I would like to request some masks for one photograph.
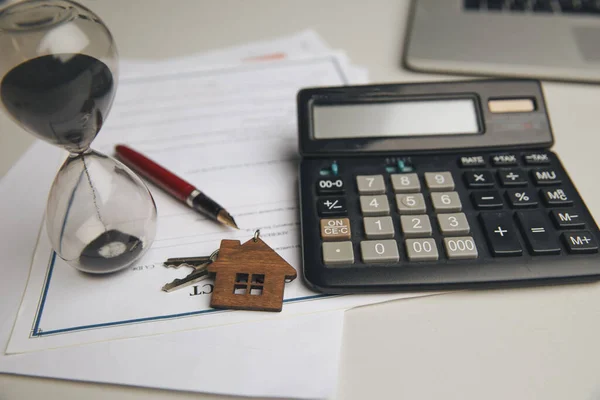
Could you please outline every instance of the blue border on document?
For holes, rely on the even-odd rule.
[[[49,265],[46,276],[43,290],[31,333],[31,337],[38,337],[87,330],[95,329],[139,323],[180,318],[203,314],[227,312],[223,310],[212,309],[183,313],[133,319],[94,324],[77,326],[46,331],[40,329],[40,325],[49,289],[57,254],[53,251],[49,261]],[[291,303],[317,299],[327,297],[338,296],[340,295],[320,294],[307,296],[289,299],[285,299],[283,303]],[[335,69],[344,84],[349,84],[348,78],[344,75],[343,70],[334,56],[329,56],[322,59],[332,62]],[[289,61],[288,65],[295,65],[305,63],[308,61],[314,61],[314,58],[309,60],[303,60]],[[210,71],[200,71],[197,73],[206,73]],[[187,79],[190,74],[184,74]],[[252,66],[258,66],[257,63]],[[144,80],[143,77],[138,80]],[[131,79],[134,81],[139,79]],[[273,65],[269,63],[269,66]]]

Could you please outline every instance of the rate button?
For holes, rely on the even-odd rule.
[[[350,222],[348,218],[336,218],[334,219],[321,219],[321,236],[324,241],[345,240],[350,239],[351,235]]]

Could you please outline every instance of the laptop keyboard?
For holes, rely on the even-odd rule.
[[[600,16],[600,0],[464,0],[464,8],[471,11],[503,11],[526,12],[534,12],[542,14],[559,14],[568,15],[579,14]]]

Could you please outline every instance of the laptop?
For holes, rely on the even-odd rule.
[[[414,0],[403,62],[408,68],[421,71],[501,76],[516,76],[542,79],[590,82],[600,82],[600,0]]]

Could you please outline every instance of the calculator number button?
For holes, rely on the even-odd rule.
[[[499,154],[491,157],[491,161],[493,166],[508,166],[517,165],[518,161],[517,162],[517,157],[513,154]]]
[[[406,250],[409,261],[433,261],[438,260],[439,256],[437,247],[434,238],[427,238],[425,239],[407,239],[405,242]]]
[[[352,264],[355,262],[352,242],[348,241],[343,242],[325,243],[322,244],[323,256],[323,262],[327,265]]]
[[[488,188],[494,186],[494,181],[492,173],[488,171],[470,171],[464,173],[464,177],[468,187],[471,188]]]
[[[360,243],[363,262],[367,263],[386,262],[395,262],[399,261],[399,253],[397,244],[395,240],[382,240],[380,241],[374,240],[372,241],[363,241]]]
[[[516,213],[519,224],[522,232],[525,237],[529,251],[534,255],[551,255],[560,253],[560,246],[552,228],[549,226],[547,216],[540,211],[531,211],[529,212],[520,212]]]
[[[363,214],[368,216],[389,215],[390,211],[389,203],[386,195],[379,195],[375,196],[360,196],[360,200],[361,210]]]
[[[438,223],[440,227],[441,233],[445,235],[465,235],[470,233],[470,227],[466,217],[464,213],[453,213],[449,214],[437,214]]]
[[[540,192],[543,199],[547,206],[568,206],[572,205],[573,201],[572,201],[570,196],[562,189],[544,189],[540,191]]]
[[[323,216],[332,215],[344,215],[347,213],[346,200],[344,197],[323,197],[318,200],[317,206],[319,215]]]
[[[531,171],[531,174],[535,184],[538,185],[549,185],[560,184],[561,182],[555,170],[548,168],[539,168]]]
[[[522,255],[522,248],[517,238],[516,231],[510,214],[499,212],[494,213],[481,213],[480,218],[487,241],[490,248],[491,254],[495,257],[518,256]]]
[[[527,189],[512,189],[506,191],[506,196],[512,208],[523,208],[534,207],[538,205],[537,196],[535,192],[531,190]]]
[[[503,204],[501,197],[497,191],[479,191],[471,193],[471,197],[474,205],[477,209],[483,210],[498,209],[502,208]]]
[[[550,163],[550,160],[548,154],[544,153],[528,153],[530,154],[525,154],[523,157],[524,160],[526,165],[545,165]]]
[[[585,224],[581,215],[579,212],[569,212],[557,210],[551,210],[551,216],[556,227],[560,229],[565,229],[584,228]]]
[[[350,239],[351,235],[350,222],[348,218],[336,218],[334,219],[321,219],[320,223],[321,229],[321,236],[323,240],[328,241],[341,240],[345,240]]]
[[[425,213],[426,209],[425,203],[423,195],[419,193],[420,194],[402,195],[396,195],[396,201],[399,214],[416,214]]]
[[[317,183],[317,193],[321,195],[324,194],[332,194],[343,193],[345,188],[343,180],[340,178],[335,178],[331,179],[327,178],[325,179],[319,179]]]
[[[368,239],[374,239],[393,238],[395,232],[392,220],[392,218],[388,216],[384,217],[365,217],[364,220],[365,234]]]
[[[436,212],[457,212],[462,210],[462,204],[460,200],[459,196],[457,192],[436,192],[431,194],[432,204]]]
[[[395,174],[391,175],[391,179],[393,190],[397,193],[402,193],[419,192],[421,188],[420,182],[418,177],[416,173],[411,173],[407,174]]]
[[[450,172],[428,172],[424,174],[427,186],[431,191],[437,191],[454,190],[455,186],[453,178]]]
[[[384,180],[382,175],[373,175],[369,176],[357,176],[356,179],[359,193],[364,194],[379,194],[385,192],[385,185]]]
[[[523,170],[516,168],[511,169],[503,169],[498,171],[498,176],[502,186],[508,187],[513,186],[523,186],[527,185],[527,180],[525,172]]]
[[[563,240],[565,243],[570,254],[571,253],[577,254],[590,253],[598,253],[598,245],[596,240],[592,234],[588,231],[583,230],[579,231],[567,232],[562,234]]]
[[[431,236],[432,232],[431,224],[428,215],[402,215],[400,218],[401,222],[402,230],[406,237],[422,237]]]
[[[444,244],[447,255],[449,259],[475,259],[478,257],[478,253],[477,248],[474,241],[472,237],[465,236],[463,237],[444,238]]]

